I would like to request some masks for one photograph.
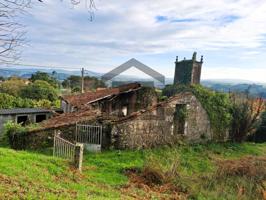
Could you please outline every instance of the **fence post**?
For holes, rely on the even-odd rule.
[[[54,158],[56,153],[56,151],[55,153],[56,147],[56,140],[57,132],[58,131],[54,130],[54,140],[53,153]]]
[[[82,169],[83,153],[84,148],[84,144],[78,143],[76,143],[74,157],[74,167],[80,171],[81,173]]]

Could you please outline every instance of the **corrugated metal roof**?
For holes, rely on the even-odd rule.
[[[44,109],[38,108],[15,108],[13,109],[1,109],[0,111],[0,115],[8,115],[23,114],[27,114],[42,113],[47,113],[52,111]]]

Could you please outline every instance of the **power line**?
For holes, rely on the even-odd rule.
[[[65,68],[80,70],[83,68],[81,67],[67,67],[57,66],[53,65],[53,66],[42,65],[30,64],[19,63],[16,63],[12,64],[6,64],[6,66],[1,66],[0,64],[0,68],[13,67],[29,67],[42,68],[57,69],[67,69]]]

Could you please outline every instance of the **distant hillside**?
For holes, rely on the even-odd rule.
[[[226,92],[230,92],[228,91],[235,92],[242,92],[240,93],[246,92],[248,91],[250,95],[257,97],[259,97],[266,98],[266,87],[264,84],[246,83],[234,83],[217,81],[213,80],[213,81],[206,80],[201,82],[204,86],[212,89],[217,91]]]
[[[245,92],[249,89],[250,94],[257,97],[261,97],[266,98],[266,83],[255,83],[251,81],[246,80],[234,79],[215,79],[211,80],[202,80],[201,83],[204,86],[213,89],[217,91],[227,92],[231,91],[236,92]],[[58,80],[62,81],[66,79],[72,75],[81,75],[81,71],[73,71],[58,69],[46,69],[40,68],[30,69],[22,68],[24,69],[18,68],[0,68],[0,76],[5,77],[16,76],[24,78],[30,78],[32,74],[36,73],[37,71],[41,71],[46,72],[50,74],[54,71],[57,71],[55,76]],[[159,82],[152,79],[143,78],[135,76],[125,75],[120,75],[116,77],[111,81],[118,82],[149,82],[154,81],[155,87],[160,87],[162,86]],[[104,74],[91,71],[86,71],[86,76],[90,76],[99,78]],[[166,78],[165,84],[173,84],[173,78]]]
[[[47,73],[52,74],[53,71],[57,72],[56,73],[55,78],[56,78],[61,81],[62,81],[68,78],[69,76],[74,75],[81,75],[81,71],[73,71],[58,69],[49,69],[37,68],[33,69],[23,68],[0,68],[0,76],[7,78],[13,76],[17,76],[23,78],[30,78],[32,74],[36,73],[38,71],[46,72]],[[92,72],[87,70],[85,75],[90,76],[98,77],[101,75],[98,73]]]

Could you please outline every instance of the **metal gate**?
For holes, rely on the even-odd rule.
[[[91,125],[81,124],[76,124],[76,142],[81,143],[83,143],[85,147],[88,151],[98,152],[101,151],[102,141],[102,126]]]
[[[53,156],[58,157],[59,157],[70,160],[70,161],[74,161],[75,148],[75,144],[72,143],[62,138],[61,138],[59,134],[55,133],[54,137],[54,141]]]

